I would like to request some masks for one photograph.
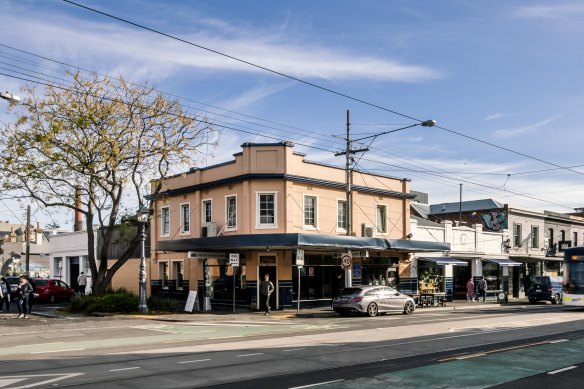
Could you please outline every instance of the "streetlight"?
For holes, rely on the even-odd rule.
[[[149,220],[150,216],[150,210],[145,207],[141,207],[138,211],[136,217],[140,227],[141,251],[140,263],[139,272],[139,302],[138,311],[143,314],[148,313],[147,301],[146,296],[146,274],[145,251],[146,230],[146,226]]]
[[[20,97],[12,94],[7,91],[5,92],[0,92],[0,98],[7,100],[12,103],[19,103],[20,101]]]

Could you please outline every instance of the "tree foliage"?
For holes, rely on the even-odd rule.
[[[144,195],[157,195],[165,178],[176,173],[177,167],[194,166],[202,155],[199,151],[214,130],[208,122],[187,113],[179,101],[167,99],[150,85],[138,86],[127,81],[97,74],[84,75],[78,73],[68,73],[69,84],[49,84],[40,90],[36,85],[23,86],[23,103],[15,107],[17,119],[14,125],[4,128],[0,144],[3,150],[0,157],[4,170],[1,184],[17,198],[31,199],[44,209],[63,208],[72,213],[76,211],[83,213],[88,237],[88,253],[94,293],[100,294],[105,291],[115,272],[124,264],[139,241],[136,235],[125,253],[108,269],[108,250],[112,243],[113,232],[127,208],[134,211],[143,206],[152,207]],[[96,232],[101,243],[96,254]],[[94,234],[95,224],[98,228]]]

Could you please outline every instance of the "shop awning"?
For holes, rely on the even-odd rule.
[[[436,242],[414,240],[396,239],[391,240],[387,240],[388,245],[390,250],[394,250],[410,252],[431,252],[450,251],[450,243]]]
[[[438,265],[445,265],[464,266],[468,266],[467,262],[448,257],[420,257],[419,259],[436,263]]]
[[[519,266],[523,265],[519,262],[513,261],[508,259],[504,259],[488,258],[489,259],[484,259],[485,261],[498,264],[500,266],[506,266],[511,267],[515,266]]]

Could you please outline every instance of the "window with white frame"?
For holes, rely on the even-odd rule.
[[[317,228],[317,196],[304,196],[304,227],[308,227]]]
[[[167,206],[161,208],[161,235],[164,236],[169,236],[170,234],[170,208]]]
[[[159,275],[161,283],[162,288],[167,288],[169,287],[168,283],[169,277],[169,265],[167,261],[160,261],[159,264]]]
[[[185,203],[180,205],[181,215],[181,234],[189,234],[190,232],[190,205],[189,203]]]
[[[257,193],[256,197],[257,199],[257,214],[256,218],[257,222],[256,224],[258,228],[267,227],[276,227],[277,225],[276,213],[277,207],[276,196],[276,192],[265,192],[261,193]]]
[[[184,272],[184,266],[182,261],[173,261],[172,264],[172,279],[174,280],[176,287],[176,289],[180,289],[179,290],[183,288]]]
[[[520,224],[514,224],[513,228],[514,238],[514,247],[522,247],[522,225]]]
[[[226,214],[226,229],[235,229],[237,226],[237,196],[225,196]]]
[[[203,200],[202,203],[202,222],[205,223],[211,223],[212,221],[212,200],[208,199],[210,200]]]
[[[531,248],[539,248],[539,227],[537,226],[532,226],[531,229]]]
[[[377,232],[382,233],[386,233],[387,231],[387,206],[385,205],[377,205],[376,225],[377,231]]]
[[[337,203],[337,229],[340,230],[346,230],[347,228],[347,204],[345,200],[338,200]]]

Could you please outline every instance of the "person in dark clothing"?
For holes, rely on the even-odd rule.
[[[478,290],[479,294],[477,299],[481,297],[482,297],[482,301],[485,302],[486,300],[487,282],[483,276],[477,283]]]
[[[1,312],[5,304],[6,308],[4,309],[8,312],[9,312],[10,306],[10,300],[11,286],[7,279],[6,278],[2,276],[0,279],[0,310]]]
[[[29,315],[32,311],[32,308],[35,301],[36,295],[36,286],[32,278],[28,277],[26,277],[27,281],[28,281],[32,288],[32,291],[29,296],[28,305],[28,313]]]
[[[261,282],[260,289],[261,294],[265,297],[265,314],[266,316],[270,314],[271,313],[270,302],[270,297],[273,292],[275,288],[273,284],[269,279],[269,274],[265,274],[264,279],[265,280]]]
[[[28,318],[28,307],[30,294],[32,293],[32,286],[23,275],[19,279],[19,284],[17,290],[18,303],[17,305],[19,310],[19,314],[18,318]]]

